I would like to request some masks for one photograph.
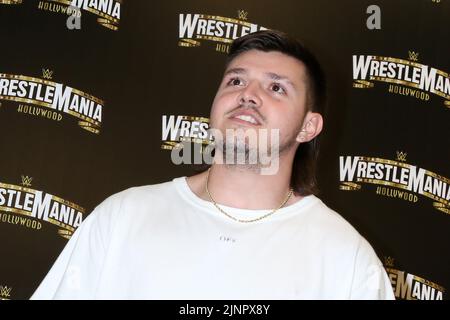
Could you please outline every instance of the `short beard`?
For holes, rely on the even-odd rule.
[[[262,163],[259,154],[259,150],[257,146],[251,148],[246,138],[245,140],[239,139],[235,139],[229,143],[226,138],[224,141],[215,141],[215,153],[221,155],[223,160],[222,162],[227,168],[234,169],[240,169],[243,171],[252,171],[256,173],[260,173],[262,168],[269,166],[271,164]],[[280,157],[292,148],[296,142],[295,136],[290,136],[279,144],[278,157]],[[267,153],[272,156],[272,145],[269,143]],[[232,153],[233,157],[228,156]]]

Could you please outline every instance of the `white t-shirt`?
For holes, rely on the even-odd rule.
[[[165,183],[132,188],[109,197],[93,211],[76,231],[31,299],[286,299],[394,299],[392,287],[383,267],[371,246],[354,228],[339,215],[330,209],[318,198],[312,195],[279,210],[271,216],[253,223],[236,222],[223,214],[211,203],[200,198],[192,192],[186,181],[186,177],[180,177]],[[225,211],[237,218],[248,219],[260,217],[270,210],[250,210],[221,206]]]

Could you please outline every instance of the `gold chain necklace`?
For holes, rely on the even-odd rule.
[[[206,191],[210,199],[218,210],[228,217],[238,222],[244,223],[248,223],[258,221],[267,217],[273,214],[282,207],[283,207],[293,194],[293,190],[291,187],[288,194],[286,198],[279,207],[264,215],[258,218],[248,220],[244,220],[238,219],[234,217],[227,213],[219,207],[215,200],[212,197],[209,191],[208,186],[209,176],[210,172],[210,168],[208,168],[208,170],[206,182]]]

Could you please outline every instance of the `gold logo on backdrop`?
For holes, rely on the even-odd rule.
[[[114,31],[118,31],[121,15],[121,6],[124,0],[104,0],[100,1],[86,0],[46,0],[44,1],[39,1],[37,7],[41,10],[65,14],[80,17],[81,15],[81,9],[97,16],[97,22],[103,26]]]
[[[396,157],[398,161],[406,162],[404,161],[406,161],[407,153],[405,152],[397,151],[396,153]]]
[[[0,299],[3,300],[9,300],[11,294],[12,288],[10,287],[4,286],[0,286]]]
[[[397,299],[410,300],[443,300],[443,294],[447,291],[444,287],[436,283],[424,278],[407,272],[403,270],[396,269],[394,266],[394,258],[384,256],[384,266],[391,282],[394,294]]]
[[[417,53],[413,51],[408,51],[409,59],[410,60],[416,62],[418,61],[419,53]]]
[[[46,79],[51,80],[53,75],[53,71],[52,71],[49,69],[42,69],[42,74],[44,79]]]
[[[175,149],[178,150],[183,148],[183,142],[189,143],[189,142],[202,145],[202,149],[211,144],[212,140],[208,133],[209,125],[209,119],[204,117],[194,116],[187,116],[163,115],[162,120],[162,139],[163,143],[160,148],[166,150],[171,150]]]
[[[243,20],[247,20],[248,18],[248,12],[247,12],[243,10],[238,10],[238,15],[239,19]]]
[[[408,53],[408,59],[373,55],[352,55],[353,75],[353,88],[364,89],[373,88],[375,81],[387,83],[389,93],[411,97],[423,101],[429,101],[432,94],[442,97],[446,107],[450,108],[450,77],[449,73],[427,65],[418,62],[419,58],[419,53],[411,50]]]
[[[392,267],[394,266],[394,258],[387,256],[389,257],[385,257],[384,262],[385,266]]]
[[[419,200],[419,194],[433,200],[432,204],[434,208],[446,214],[450,214],[450,179],[431,171],[406,163],[407,152],[402,151],[397,151],[395,160],[364,156],[339,156],[340,176],[340,184],[339,189],[346,191],[354,191],[361,190],[363,183],[376,185],[376,194],[381,196],[395,198],[410,202],[415,203]]]
[[[47,68],[42,68],[42,78],[11,74],[0,73],[0,100],[18,102],[17,112],[25,113],[55,121],[61,121],[65,113],[74,117],[78,120],[78,125],[83,129],[95,134],[99,134],[101,127],[103,115],[104,101],[90,94],[64,84],[51,80],[54,75],[53,71]]]
[[[361,189],[361,185],[357,184],[358,183],[346,182],[342,182],[342,183],[339,187],[340,190],[350,191],[354,191],[359,190]]]
[[[21,177],[22,181],[22,185],[27,187],[31,187],[32,186],[31,183],[33,178],[26,176],[22,175]]]
[[[22,2],[22,0],[0,0],[0,4],[21,4]]]
[[[42,220],[58,227],[58,234],[64,238],[69,239],[75,231],[77,227],[81,225],[85,211],[82,207],[74,203],[43,191],[32,189],[31,184],[32,178],[27,176],[22,175],[22,186],[13,184],[0,182],[0,194],[4,195],[0,200],[0,222],[7,223],[36,230],[42,230]]]
[[[248,17],[248,12],[244,10],[237,10],[237,18],[233,18],[206,14],[179,14],[179,39],[178,46],[185,47],[197,47],[201,45],[201,40],[211,41],[215,43],[217,52],[227,53],[229,50],[229,46],[233,40],[243,36],[247,34],[262,30],[267,30],[267,28],[258,25],[247,21]]]

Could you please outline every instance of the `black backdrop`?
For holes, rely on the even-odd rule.
[[[226,39],[199,40],[200,46],[187,47],[179,45],[180,15],[197,14],[224,17],[265,27],[282,30],[302,40],[316,53],[328,76],[330,101],[323,135],[319,171],[320,197],[349,221],[369,240],[386,266],[398,299],[449,299],[446,290],[450,287],[450,247],[448,202],[443,195],[444,210],[433,208],[433,200],[417,192],[408,192],[413,202],[391,196],[394,190],[402,190],[393,184],[359,182],[360,190],[344,190],[340,175],[339,157],[358,156],[389,160],[401,165],[415,166],[436,173],[444,183],[449,178],[449,106],[446,98],[425,90],[421,98],[405,95],[406,82],[395,84],[397,92],[390,92],[387,81],[372,81],[373,88],[354,87],[352,55],[389,57],[440,69],[448,81],[449,63],[449,26],[450,2],[445,0],[343,1],[314,0],[250,1],[122,1],[116,31],[97,23],[98,13],[82,9],[81,30],[69,30],[65,24],[69,15],[53,11],[66,6],[64,2],[24,0],[20,3],[0,3],[0,74],[25,76],[45,80],[43,70],[52,72],[51,81],[75,88],[104,101],[100,133],[96,134],[83,129],[77,123],[79,119],[61,111],[62,120],[55,121],[36,114],[38,109],[50,109],[29,101],[23,102],[0,95],[0,188],[49,194],[83,207],[83,218],[107,196],[132,186],[163,182],[178,176],[192,174],[192,166],[171,164],[170,151],[162,149],[162,116],[209,117],[209,110],[223,71],[225,54],[216,50],[218,45],[227,45]],[[55,224],[11,209],[13,202],[0,205],[0,299],[28,299],[67,242]],[[365,23],[371,14],[365,12],[370,4],[380,7],[381,29],[369,29]],[[23,113],[25,104],[31,112]],[[382,187],[385,194],[376,194]]]

